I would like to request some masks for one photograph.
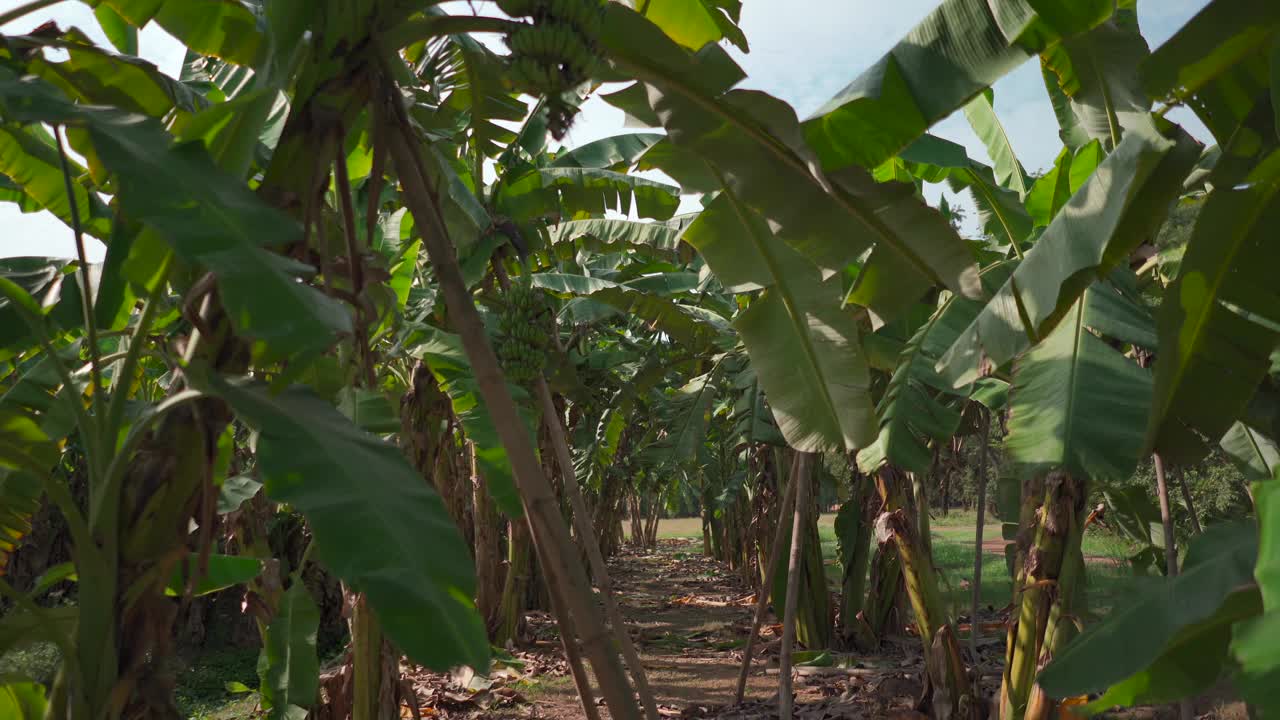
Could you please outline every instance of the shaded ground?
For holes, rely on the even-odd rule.
[[[764,717],[773,713],[776,701],[778,626],[767,624],[762,633],[747,688],[747,704],[731,711],[724,707],[731,703],[741,660],[741,650],[751,623],[753,597],[739,577],[717,562],[702,557],[700,540],[666,539],[653,554],[625,551],[611,562],[611,572],[619,591],[617,596],[665,717]],[[909,712],[919,691],[918,654],[910,651],[914,638],[890,644],[865,676],[832,675],[827,668],[806,670],[796,681],[797,715],[812,720],[841,717],[885,717]],[[572,683],[564,679],[525,693],[531,703],[520,716],[576,720],[584,717]]]
[[[654,553],[625,550],[610,562],[621,610],[640,652],[664,718],[729,720],[767,720],[776,716],[778,625],[767,624],[762,631],[744,705],[730,707],[743,646],[750,625],[753,598],[739,577],[720,564],[701,556],[701,540],[663,539]],[[891,718],[923,720],[915,708],[921,689],[922,660],[917,638],[906,636],[888,639],[878,654],[848,659],[851,668],[801,667],[795,680],[796,716],[804,720],[833,720],[837,718]],[[531,631],[537,639],[535,650],[520,655],[541,665],[533,674],[518,674],[493,690],[470,695],[457,689],[442,692],[438,682],[418,686],[425,717],[552,718],[556,720],[586,720],[575,689],[562,664],[553,622],[543,614],[531,619]],[[979,623],[984,627],[977,665],[983,694],[989,699],[997,693],[1003,653],[1004,611],[989,607],[980,611]],[[1196,717],[1217,720],[1244,720],[1243,707],[1222,694],[1202,698],[1196,705]],[[1141,720],[1173,720],[1175,708],[1139,708],[1116,716]],[[957,626],[967,649],[968,617]],[[607,709],[600,707],[601,718],[608,718]],[[972,562],[972,542],[966,550]],[[451,702],[443,694],[463,702]]]

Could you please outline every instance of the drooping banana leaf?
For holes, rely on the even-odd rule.
[[[256,65],[266,48],[265,37],[260,30],[259,19],[250,6],[233,0],[204,0],[197,2],[182,0],[83,0],[91,7],[106,4],[131,25],[141,28],[153,20],[166,31],[192,50],[205,55],[211,55],[242,65]]]
[[[697,50],[707,44],[726,39],[745,52],[749,50],[747,38],[738,26],[740,20],[741,0],[650,0],[641,5],[645,17],[660,28],[671,38],[682,45],[693,50]]]
[[[1138,67],[1149,54],[1149,49],[1139,30],[1135,0],[1119,0],[1112,16],[1089,31],[1065,40],[1041,53],[1046,82],[1053,80],[1068,99],[1078,127],[1085,137],[1098,140],[1110,151],[1117,146],[1126,130],[1136,125],[1144,125],[1152,102],[1143,90]]]
[[[728,331],[727,323],[714,313],[698,312],[696,307],[677,302],[670,297],[638,289],[630,284],[618,283],[590,276],[559,273],[536,273],[530,277],[534,286],[544,288],[555,294],[587,299],[607,305],[617,311],[650,321],[655,328],[692,347],[702,347]]]
[[[17,203],[22,212],[47,210],[68,226],[72,226],[71,204],[68,199],[65,182],[55,140],[49,131],[38,125],[19,127],[0,125],[0,173],[9,181],[4,200]],[[68,156],[67,163],[73,180],[72,187],[83,233],[104,240],[110,235],[110,212],[95,192],[83,182],[88,171]]]
[[[659,440],[643,450],[643,459],[646,464],[657,470],[673,464],[679,464],[695,458],[699,447],[705,441],[707,420],[718,389],[718,368],[710,372],[693,378],[669,396],[663,415]]]
[[[928,442],[943,443],[956,433],[962,416],[955,406],[955,398],[967,398],[972,388],[968,386],[958,391],[951,388],[938,377],[934,369],[936,362],[981,310],[981,302],[953,296],[946,300],[914,334],[902,350],[889,383],[876,409],[880,419],[879,432],[875,442],[859,450],[857,457],[858,468],[864,473],[873,474],[886,462],[916,473],[928,473],[933,461]],[[1013,270],[1014,263],[1006,262],[989,267],[983,274],[984,285],[993,290],[1001,285]]]
[[[995,180],[1001,186],[1018,193],[1019,198],[1024,198],[1031,187],[1031,182],[1015,153],[1010,140],[1002,124],[995,113],[993,103],[993,92],[988,89],[975,97],[964,106],[964,113],[971,127],[982,141],[992,160]]]
[[[244,379],[227,379],[194,369],[187,372],[192,384],[227,401],[241,420],[258,432],[257,466],[271,499],[287,503],[305,515],[315,536],[315,555],[357,592],[365,592],[389,637],[413,660],[441,671],[462,663],[477,668],[488,667],[488,647],[482,622],[472,602],[475,578],[467,547],[437,494],[395,446],[357,428],[331,405],[304,389],[295,387],[274,395],[263,386]],[[441,621],[428,625],[420,622],[425,607]]]
[[[550,163],[551,167],[577,167],[620,171],[632,167],[647,150],[666,136],[658,133],[629,133],[604,138],[581,145],[559,155]]]
[[[265,203],[239,180],[218,170],[203,147],[196,144],[175,144],[158,122],[108,108],[75,104],[43,81],[0,67],[0,110],[13,122],[63,124],[86,130],[101,163],[116,176],[118,201],[128,215],[156,230],[184,260],[207,267],[219,279],[219,289],[235,330],[264,344],[264,351],[275,358],[322,349],[335,341],[338,333],[350,331],[350,314],[342,305],[296,278],[312,268],[269,251],[265,246],[283,244],[301,236],[301,227],[288,216]]]
[[[680,217],[668,222],[641,222],[608,218],[597,218],[564,222],[547,229],[556,253],[562,257],[566,249],[570,251],[582,249],[597,253],[631,251],[669,259],[677,259],[679,254],[680,235],[688,221]]]
[[[831,175],[823,174],[806,144],[792,108],[764,93],[729,89],[743,77],[742,71],[720,47],[710,44],[694,56],[687,53],[641,17],[620,4],[609,5],[601,41],[606,52],[621,69],[640,78],[640,84],[604,98],[634,117],[666,127],[674,147],[689,150],[712,168],[696,174],[701,182],[713,176],[740,198],[741,202],[767,218],[776,235],[818,266],[826,276],[842,270],[876,246],[875,264],[900,269],[896,283],[878,283],[879,292],[888,307],[901,308],[906,297],[913,302],[936,280],[965,295],[978,295],[977,269],[968,250],[942,216],[921,201],[913,185],[876,183],[867,171],[853,166]],[[683,168],[675,165],[662,167],[688,188],[682,176],[692,164],[681,158]]]
[[[1219,444],[1222,449],[1249,481],[1269,480],[1275,477],[1280,468],[1280,446],[1271,438],[1242,422],[1236,421],[1222,437]]]
[[[851,450],[865,445],[875,438],[875,416],[869,394],[870,376],[858,339],[858,324],[851,310],[839,306],[842,290],[839,277],[824,281],[819,270],[771,233],[768,224],[727,190],[711,202],[684,234],[684,240],[698,249],[727,290],[738,292],[763,287],[764,291],[734,321],[767,396],[777,425],[789,444],[800,451]]]
[[[14,48],[32,52],[33,56],[26,66],[28,71],[46,80],[77,100],[89,104],[106,105],[159,118],[174,109],[188,113],[194,112],[210,105],[208,100],[185,85],[165,75],[152,63],[140,58],[115,54],[99,48],[78,29],[72,28],[55,38],[44,36],[23,36],[9,39]],[[40,52],[41,48],[64,51],[67,59],[54,63]]]
[[[1216,187],[1205,202],[1181,263],[1177,280],[1169,287],[1158,318],[1162,352],[1157,358],[1155,403],[1147,429],[1147,444],[1176,463],[1191,463],[1204,456],[1211,443],[1221,437],[1244,410],[1271,364],[1271,355],[1280,343],[1280,297],[1269,269],[1280,257],[1280,249],[1274,241],[1274,228],[1280,220],[1280,148],[1263,157],[1241,184]]]
[[[1099,312],[1093,297],[1107,290],[1099,288],[1088,293],[1073,306],[1051,334],[1015,362],[1005,447],[1011,459],[1024,468],[1029,475],[1062,468],[1078,477],[1088,477],[1103,481],[1130,477],[1143,451],[1142,428],[1149,411],[1152,383],[1151,374],[1091,332],[1090,314]]]
[[[932,125],[950,115],[999,79],[1034,55],[1053,48],[1065,38],[1086,31],[1107,19],[1114,10],[1113,0],[1083,0],[1067,3],[1039,2],[1035,0],[945,0],[889,52],[804,122],[804,133],[827,169],[856,164],[872,169],[899,152]]]
[[[905,179],[915,178],[933,183],[946,182],[953,192],[968,190],[978,210],[978,218],[984,234],[992,236],[1001,245],[1025,245],[1031,235],[1032,223],[1019,194],[998,182],[993,168],[969,158],[963,146],[927,133],[917,139],[898,156],[876,170],[877,179],[896,177],[899,170],[906,173]]]
[[[957,387],[977,379],[982,364],[999,367],[1047,335],[1093,281],[1110,273],[1144,239],[1152,236],[1180,191],[1183,178],[1199,156],[1198,145],[1176,126],[1169,129],[1172,139],[1158,132],[1154,126],[1138,126],[1127,131],[1124,139],[1053,220],[1006,284],[1001,288],[938,364],[938,371]]]
[[[1198,640],[1217,614],[1242,599],[1230,597],[1251,582],[1259,545],[1256,526],[1251,521],[1214,526],[1192,541],[1181,575],[1160,579],[1138,597],[1111,612],[1104,621],[1089,628],[1059,653],[1038,676],[1038,682],[1051,697],[1066,697],[1102,691],[1125,684],[1148,673],[1162,657]],[[1180,656],[1189,663],[1166,662],[1159,667],[1193,669],[1197,652],[1207,656],[1216,645],[1209,641]],[[1190,694],[1196,691],[1194,683],[1187,683],[1179,689]],[[1211,683],[1220,669],[1220,662],[1212,668]],[[1224,641],[1218,641],[1218,658],[1222,657]],[[1257,602],[1256,591],[1252,591],[1254,608]]]
[[[1142,62],[1140,70],[1144,88],[1151,97],[1168,103],[1187,102],[1220,142],[1225,145],[1237,127],[1252,111],[1273,78],[1270,56],[1276,34],[1280,29],[1280,7],[1268,0],[1213,0]]]

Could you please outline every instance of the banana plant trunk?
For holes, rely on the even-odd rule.
[[[796,453],[792,468],[792,482],[796,487],[790,546],[787,553],[788,561],[784,594],[783,629],[781,641],[779,663],[779,720],[791,720],[793,716],[792,669],[792,653],[797,634],[797,611],[800,604],[800,589],[803,584],[802,578],[803,546],[807,511],[810,504],[809,491],[812,457],[810,453]]]
[[[799,537],[799,593],[794,612],[796,620],[796,639],[809,650],[825,649],[831,647],[833,624],[829,594],[822,562],[820,540],[817,530],[816,493],[810,493],[801,520],[802,524],[798,534],[783,535],[783,546],[777,554],[778,564],[772,589],[775,608],[781,613],[789,612],[787,590],[791,575],[788,559],[793,538]]]
[[[477,468],[474,444],[468,442],[468,453],[470,461],[475,525],[474,547],[477,588],[476,604],[490,631],[495,627],[504,579],[502,575],[501,518],[484,482]]]
[[[870,540],[875,511],[872,499],[874,488],[869,478],[860,474],[854,466],[850,493],[846,502],[842,504],[835,520],[835,527],[842,571],[839,637],[844,647],[864,649],[875,644],[871,629],[862,615],[865,605],[867,573],[871,557]]]
[[[1084,564],[1081,549],[1087,492],[1085,480],[1058,469],[1044,477],[1040,508],[1032,539],[1014,587],[1020,590],[1015,603],[1016,617],[1010,628],[1011,643],[1001,689],[1000,720],[1048,720],[1057,714],[1057,703],[1046,696],[1035,681],[1036,675],[1075,634],[1074,605],[1083,577]]]
[[[878,541],[892,540],[897,549],[902,574],[914,614],[916,628],[922,641],[927,673],[926,693],[932,717],[942,720],[967,720],[977,718],[980,710],[961,655],[958,641],[944,607],[929,546],[922,537],[923,530],[919,526],[920,512],[916,505],[917,496],[907,475],[892,466],[885,466],[878,472],[877,483],[883,506],[882,514],[877,518],[875,531]]]
[[[862,611],[856,615],[853,639],[855,648],[865,653],[878,649],[880,642],[889,632],[899,608],[898,598],[902,595],[903,580],[896,544],[891,536],[878,541],[871,557],[865,603]],[[860,628],[865,625],[865,632]]]

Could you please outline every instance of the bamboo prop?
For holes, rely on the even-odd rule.
[[[386,93],[396,124],[385,133],[408,207],[422,227],[423,240],[455,328],[459,334],[484,403],[510,459],[536,551],[550,583],[560,583],[566,604],[557,618],[565,628],[571,616],[580,633],[583,654],[590,660],[603,696],[614,720],[639,720],[641,714],[632,689],[595,602],[586,571],[576,553],[567,528],[559,511],[559,503],[539,464],[526,428],[520,417],[472,297],[464,281],[444,220],[407,118],[396,93]]]
[[[788,529],[785,523],[779,521],[776,527],[773,543],[770,548],[770,555],[761,587],[757,595],[752,625],[744,649],[742,662],[735,691],[734,704],[738,705],[743,702],[746,685],[750,670],[755,645],[759,629],[762,623],[768,607],[769,591],[775,580],[779,558],[778,553]],[[794,505],[796,497],[795,466],[793,462],[792,472],[785,491],[779,517],[785,517]]]
[[[813,457],[811,453],[797,453],[792,468],[793,477],[791,482],[795,487],[795,495],[791,542],[789,557],[783,628],[779,662],[779,720],[789,720],[793,717],[792,662],[791,657],[796,635],[796,617],[799,594],[805,513],[807,508],[810,465]]]

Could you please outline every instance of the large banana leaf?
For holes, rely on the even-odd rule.
[[[1266,480],[1274,478],[1280,470],[1280,448],[1274,440],[1244,423],[1237,420],[1221,438],[1220,445],[1222,449],[1246,478],[1251,481]]]
[[[275,615],[263,633],[263,644],[258,663],[261,697],[269,718],[292,720],[305,715],[305,709],[315,703],[319,690],[319,664],[316,646],[320,612],[308,589],[299,574],[294,574],[289,588],[282,594]]]
[[[774,236],[765,220],[741,203],[732,191],[726,191],[713,200],[686,231],[683,239],[698,249],[727,290],[739,292],[757,288],[766,289],[734,320],[781,432],[791,446],[806,453],[823,450],[848,451],[867,445],[876,435],[875,416],[869,394],[870,375],[858,339],[858,323],[850,310],[842,309],[840,277],[824,281],[818,269]]]
[[[1064,148],[1055,161],[1053,168],[1037,179],[1025,200],[1026,211],[1037,227],[1048,226],[1070,199],[1093,174],[1105,156],[1100,142],[1090,140],[1076,149]]]
[[[683,148],[699,156],[712,170],[698,174],[702,181],[714,176],[746,205],[766,217],[777,236],[830,275],[859,260],[873,244],[883,257],[879,262],[901,268],[894,283],[881,283],[878,287],[887,307],[902,307],[904,298],[916,299],[936,280],[962,294],[976,296],[980,291],[972,255],[943,217],[922,202],[912,185],[875,182],[867,171],[853,166],[829,177],[818,170],[791,106],[760,92],[729,89],[743,77],[742,71],[720,47],[711,44],[691,56],[638,15],[620,4],[609,4],[601,40],[604,50],[623,70],[637,76],[643,83],[605,98],[634,117],[665,126],[675,148]],[[679,166],[662,167],[679,181],[691,163],[683,159]]]
[[[713,371],[690,380],[683,386],[668,396],[668,404],[663,413],[663,435],[657,442],[645,449],[642,459],[655,470],[696,458],[698,449],[705,440],[707,419],[717,392],[717,371]]]
[[[594,252],[620,252],[628,250],[669,259],[677,259],[680,245],[680,235],[687,223],[679,218],[672,222],[641,222],[618,219],[604,219],[599,218],[564,222],[547,229],[553,246],[562,257],[565,246],[572,250],[584,249]]]
[[[411,354],[423,360],[444,392],[448,395],[454,413],[462,425],[465,436],[474,443],[476,462],[490,495],[501,510],[513,519],[523,517],[523,510],[509,459],[486,407],[480,399],[479,388],[458,336],[430,328],[420,344],[410,347]],[[530,428],[536,426],[532,418],[524,418]],[[523,392],[513,388],[512,393],[517,396]]]
[[[738,26],[741,8],[741,0],[648,0],[640,5],[646,19],[658,26],[671,38],[685,47],[696,50],[707,44],[727,39],[744,52],[748,51],[748,40]]]
[[[18,78],[12,71],[0,67],[0,108],[13,122],[63,124],[86,130],[100,162],[116,176],[119,202],[127,214],[156,230],[184,260],[207,267],[219,279],[219,290],[233,325],[243,335],[263,342],[269,354],[276,357],[322,349],[335,341],[337,333],[351,331],[350,314],[341,304],[295,278],[312,268],[267,250],[264,246],[284,244],[301,237],[301,228],[290,217],[264,203],[239,180],[218,170],[201,144],[172,144],[172,139],[155,120],[106,108],[73,104],[46,83],[31,77]]]
[[[1153,234],[1180,191],[1183,177],[1200,155],[1196,144],[1178,128],[1171,128],[1175,139],[1166,138],[1152,126],[1138,126],[1127,132],[1123,140],[1055,218],[1008,281],[939,362],[938,371],[957,387],[974,381],[985,363],[998,368],[1049,333],[1094,279],[1105,276],[1141,242]]]
[[[1271,269],[1280,259],[1280,248],[1274,241],[1274,229],[1280,221],[1280,150],[1272,150],[1242,183],[1214,188],[1202,209],[1180,266],[1179,276],[1167,292],[1158,317],[1162,351],[1156,362],[1156,391],[1154,408],[1148,427],[1148,444],[1176,463],[1194,462],[1209,450],[1205,440],[1216,442],[1242,413],[1271,364],[1270,356],[1280,342],[1280,299]]]
[[[584,144],[558,155],[550,165],[554,167],[577,167],[613,170],[617,171],[632,167],[647,150],[666,136],[658,133],[629,133],[604,138]]]
[[[969,158],[963,146],[927,133],[917,139],[896,158],[876,169],[876,179],[888,179],[904,172],[903,180],[919,179],[932,183],[946,182],[954,192],[968,190],[977,210],[983,233],[991,236],[1004,245],[1024,245],[1032,231],[1032,224],[1019,192],[1004,186],[996,177],[996,172],[993,168]],[[1015,174],[1010,176],[1009,183],[1018,186],[1017,173],[1021,173],[1021,166],[1009,167]],[[979,117],[985,116],[985,111],[978,110]]]
[[[604,304],[622,313],[646,320],[674,339],[693,347],[700,347],[727,333],[727,322],[713,313],[697,312],[697,308],[683,304],[661,294],[641,290],[629,284],[618,283],[590,276],[559,273],[536,273],[530,277],[534,286],[544,288],[555,294],[585,298]]]
[[[1241,667],[1235,683],[1246,700],[1268,716],[1280,709],[1280,688],[1276,685],[1280,678],[1280,646],[1275,641],[1280,628],[1280,553],[1276,552],[1280,545],[1280,485],[1272,480],[1252,485],[1259,526],[1259,553],[1254,575],[1262,596],[1263,615],[1246,621],[1234,628],[1230,650]]]
[[[514,138],[516,134],[494,121],[519,122],[528,114],[528,108],[525,103],[509,93],[503,79],[504,65],[502,60],[485,46],[465,34],[451,38],[458,44],[463,58],[467,82],[450,93],[445,105],[457,108],[468,116],[471,129],[471,142],[485,157],[497,157]],[[481,184],[484,178],[473,178],[474,183]]]
[[[440,671],[462,663],[477,668],[488,668],[488,646],[483,623],[472,603],[475,579],[469,551],[438,495],[408,463],[400,449],[358,428],[329,404],[304,389],[294,387],[273,396],[264,386],[245,380],[227,379],[198,372],[188,372],[193,384],[227,401],[239,418],[258,433],[257,466],[269,497],[289,504],[306,516],[313,531],[316,557],[357,592],[366,593],[390,639],[413,660]],[[422,623],[424,613],[436,622]]]
[[[209,101],[180,82],[165,75],[153,64],[139,58],[120,55],[98,48],[78,29],[73,28],[54,39],[43,36],[25,36],[10,39],[13,48],[30,51],[34,54],[26,66],[28,71],[50,82],[77,100],[88,104],[111,105],[120,109],[159,118],[174,109],[190,113],[207,106]],[[40,52],[40,48],[65,51],[67,59],[53,63]]]
[[[630,216],[633,206],[639,217],[667,220],[673,216],[679,205],[679,188],[660,182],[607,169],[566,166],[553,166],[544,168],[530,168],[511,178],[504,178],[496,189],[494,203],[498,211],[518,221],[544,217],[586,218],[604,215],[606,210],[614,210]]]
[[[1108,150],[1119,144],[1125,130],[1145,123],[1151,102],[1142,87],[1138,72],[1139,65],[1150,53],[1138,27],[1136,0],[1119,0],[1114,15],[1089,31],[1046,50],[1042,56],[1046,79],[1051,75],[1068,99],[1079,128],[1087,138],[1100,140]]]
[[[1098,286],[1078,300],[1052,333],[1017,361],[1010,396],[1010,410],[1005,447],[1011,458],[1033,475],[1060,467],[1077,476],[1105,480],[1117,480],[1130,477],[1142,453],[1142,429],[1149,410],[1152,382],[1150,373],[1125,357],[1090,330],[1099,323],[1088,320],[1095,296],[1108,290]]]
[[[1237,126],[1251,111],[1269,85],[1268,78],[1272,76],[1269,56],[1276,32],[1280,30],[1280,6],[1269,0],[1213,0],[1171,38],[1153,52],[1141,65],[1143,85],[1149,96],[1171,103],[1187,101],[1222,144],[1227,142]]]
[[[993,103],[993,93],[989,88],[975,97],[964,106],[964,113],[971,127],[982,141],[992,159],[995,180],[1001,186],[1018,193],[1019,198],[1024,198],[1031,187],[1031,182],[1018,159],[1006,132],[995,113]]]
[[[66,186],[55,141],[51,133],[40,125],[16,126],[0,125],[0,174],[12,182],[3,199],[17,203],[23,212],[33,212],[43,209],[49,211],[68,226],[72,225],[71,204],[67,196]],[[110,213],[96,193],[91,191],[80,181],[88,172],[69,156],[67,163],[73,178],[72,188],[83,232],[99,239],[106,239],[110,232]]]
[[[1136,697],[1143,688],[1123,687],[1126,682],[1141,682],[1145,676],[1159,683],[1162,679],[1149,669],[1179,670],[1171,680],[1203,679],[1203,667],[1197,667],[1196,655],[1218,658],[1208,681],[1216,680],[1226,648],[1221,632],[1230,625],[1214,617],[1220,613],[1247,615],[1249,598],[1231,597],[1251,582],[1259,547],[1256,527],[1250,522],[1212,527],[1192,541],[1181,575],[1158,579],[1136,599],[1113,610],[1102,622],[1089,628],[1063,650],[1038,676],[1038,682],[1051,697],[1075,696],[1120,687],[1121,692]],[[1189,682],[1175,690],[1193,694],[1197,688]],[[1252,590],[1255,607],[1258,595]]]
[[[872,169],[894,155],[933,125],[960,108],[994,82],[1036,54],[1052,48],[1064,38],[1085,31],[1106,19],[1113,11],[1113,0],[1080,0],[1065,3],[1040,0],[945,0],[882,58],[805,121],[804,133],[827,169],[856,164]]]
[[[744,362],[742,368],[732,376],[732,385],[737,394],[730,419],[734,422],[735,431],[748,443],[765,443],[770,445],[781,446],[786,444],[772,418],[755,369],[749,362]]]
[[[876,409],[880,419],[879,432],[875,442],[859,450],[857,457],[858,468],[864,473],[873,474],[883,463],[891,463],[910,471],[923,474],[929,472],[933,459],[928,442],[943,443],[957,431],[961,418],[960,412],[947,400],[968,397],[971,387],[956,391],[943,382],[934,369],[936,362],[983,308],[980,302],[953,296],[946,300],[912,336],[899,355],[889,383]],[[984,285],[990,289],[998,288],[1014,269],[1012,263],[1001,263],[988,268],[983,275]],[[939,396],[940,392],[952,397]]]
[[[235,0],[84,0],[91,8],[106,4],[126,21],[139,29],[153,20],[190,49],[205,55],[211,55],[243,65],[255,65],[266,50],[265,38],[259,27],[259,19],[249,5]]]

